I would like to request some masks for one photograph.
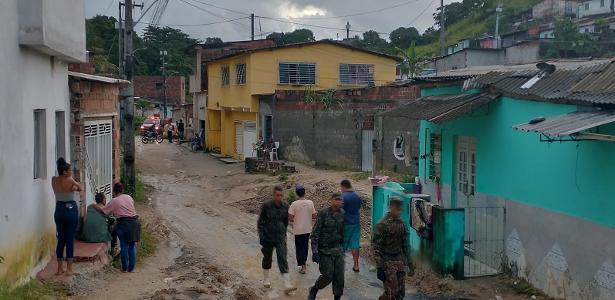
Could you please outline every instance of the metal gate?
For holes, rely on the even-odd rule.
[[[255,121],[244,121],[243,144],[243,158],[251,157],[255,157],[255,152],[253,148],[253,144],[256,143],[257,135],[257,126]]]
[[[373,147],[372,143],[374,136],[374,130],[362,130],[362,171],[369,172],[373,170]]]
[[[106,120],[90,121],[85,122],[84,131],[86,154],[85,165],[86,182],[91,183],[86,186],[86,206],[94,202],[94,193],[101,192],[106,195],[107,199],[111,198],[113,170],[112,143],[112,121],[109,119]]]
[[[464,251],[464,273],[465,277],[469,277],[486,276],[498,274],[503,271],[504,255],[504,250],[505,218],[506,214],[505,207],[465,207],[465,228]]]
[[[237,158],[241,159],[242,152],[243,150],[243,123],[240,121],[236,121],[234,122],[235,128],[235,152],[237,156]]]

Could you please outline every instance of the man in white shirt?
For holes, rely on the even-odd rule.
[[[297,263],[300,268],[299,273],[304,274],[306,273],[306,263],[308,255],[310,234],[312,230],[313,221],[316,217],[316,211],[313,202],[310,200],[305,199],[305,188],[301,185],[296,185],[296,192],[298,199],[293,202],[289,208],[288,215],[289,213],[289,221],[293,223],[293,227],[292,231],[295,236],[296,255]]]

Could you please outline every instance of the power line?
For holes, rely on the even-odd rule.
[[[418,2],[420,0],[409,0],[411,1],[407,1],[390,6],[372,10],[355,13],[337,16],[323,17],[288,17],[288,19],[296,19],[311,20],[309,19],[315,20],[334,19],[345,18],[349,17],[367,15],[377,13],[385,11],[404,6],[410,4],[414,2]]]
[[[193,24],[156,24],[148,22],[142,22],[144,21],[138,22],[143,24],[152,25],[162,26],[175,27],[188,27],[207,26],[211,25],[222,24],[236,21],[244,19],[246,19],[249,17],[240,17],[242,18],[238,18],[232,19],[219,21],[207,23]]]
[[[194,4],[185,0],[178,0],[184,3],[200,10],[209,14],[217,17],[222,19],[226,21],[232,22],[242,26],[251,27],[247,25],[227,18],[223,16],[204,8]]]
[[[309,24],[296,22],[288,20],[262,16],[258,16],[261,18],[275,21],[283,23],[287,23],[297,25],[308,27],[312,27],[316,28],[334,30],[342,31],[346,31],[346,28],[339,28],[326,26]],[[365,31],[357,30],[352,30],[351,28],[350,32],[361,33],[368,32],[369,30]],[[376,30],[376,33],[384,35],[390,35],[390,33],[378,32]]]
[[[199,0],[192,0],[192,1],[213,7],[223,10],[239,14],[248,16],[251,14],[249,13],[240,11],[227,8],[219,6],[216,5],[208,2],[206,2]]]
[[[103,15],[107,15],[108,12],[110,8],[114,2],[116,0],[110,0],[108,5],[107,6],[107,7],[104,12]]]
[[[420,13],[420,14],[415,17],[409,22],[408,26],[412,26],[414,22],[415,22],[428,11],[431,6],[437,1],[433,0],[431,1],[430,2],[428,6],[423,9]]]

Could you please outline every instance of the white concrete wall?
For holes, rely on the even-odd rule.
[[[0,4],[0,61],[3,65],[0,69],[0,135],[0,191],[1,195],[0,216],[0,256],[4,256],[4,263],[0,264],[0,281],[15,283],[28,278],[51,257],[56,243],[53,217],[55,201],[50,182],[55,173],[56,146],[55,113],[59,110],[65,111],[65,142],[66,156],[70,155],[69,138],[70,123],[68,77],[66,62],[42,53],[36,49],[20,47],[18,5],[21,0],[2,0]],[[41,179],[33,179],[34,155],[34,136],[33,115],[34,109],[46,109],[46,177]],[[84,20],[83,11],[75,7],[75,14],[71,8],[54,17]]]
[[[578,17],[581,18],[587,16],[595,15],[604,14],[611,12],[611,0],[593,0],[589,1],[580,1],[578,8]],[[602,1],[605,4],[602,7]],[[589,3],[589,7],[585,6]]]

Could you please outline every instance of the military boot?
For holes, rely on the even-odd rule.
[[[308,298],[306,299],[311,300],[316,300],[316,296],[318,291],[318,289],[314,286],[309,289]]]

